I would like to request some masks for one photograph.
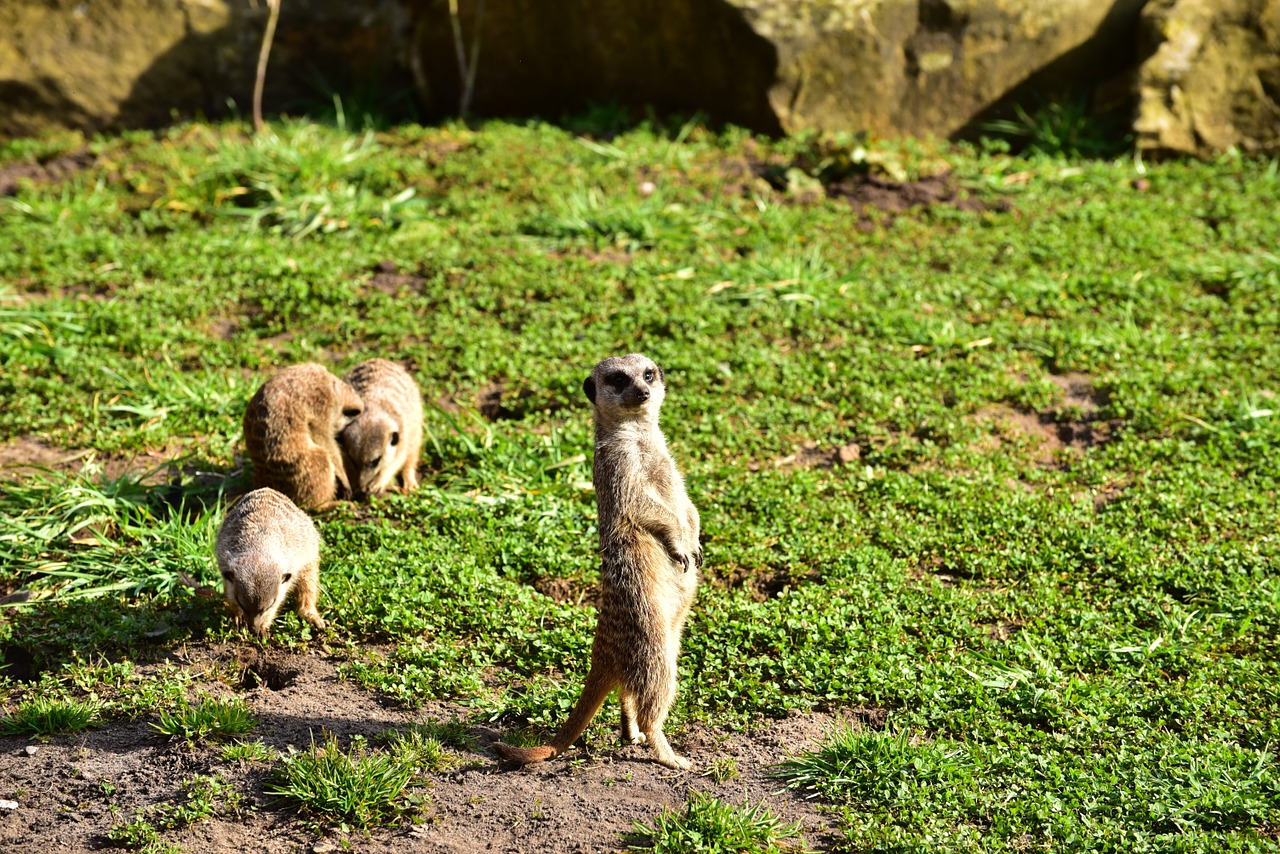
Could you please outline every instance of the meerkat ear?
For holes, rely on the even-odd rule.
[[[661,366],[655,363],[659,379],[665,383],[665,375],[663,370]]]
[[[585,379],[583,386],[584,391],[589,401],[594,404],[596,397],[596,385],[593,377],[589,376]]]

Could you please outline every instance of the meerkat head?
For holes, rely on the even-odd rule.
[[[655,420],[665,396],[665,380],[662,368],[643,354],[634,353],[626,356],[612,357],[599,363],[584,383],[584,391],[600,416],[612,420]]]
[[[335,432],[339,432],[345,428],[358,416],[363,412],[365,407],[362,398],[351,385],[340,379],[333,377],[333,391],[335,403],[334,428]]]
[[[356,417],[338,434],[349,481],[357,498],[382,492],[395,481],[397,456],[403,436],[396,420],[386,412],[369,410]]]
[[[290,571],[282,571],[282,563],[272,555],[252,551],[237,555],[229,561],[222,572],[225,598],[238,607],[244,624],[257,636],[265,638],[279,610],[295,581],[295,574]]]

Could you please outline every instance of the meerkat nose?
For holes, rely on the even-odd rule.
[[[637,396],[641,401],[645,401],[651,396],[651,392],[646,388],[637,388]]]

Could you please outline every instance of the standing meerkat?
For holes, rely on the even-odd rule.
[[[622,741],[650,744],[659,764],[682,771],[692,764],[672,750],[662,729],[677,690],[677,663],[682,628],[694,598],[702,555],[699,539],[699,514],[687,496],[682,478],[669,453],[657,419],[665,394],[664,374],[654,362],[639,353],[600,361],[583,387],[594,406],[595,432],[594,483],[598,506],[598,525],[602,562],[599,611],[589,670],[581,696],[570,716],[550,745],[524,749],[496,742],[492,749],[504,760],[523,764],[544,760],[564,752],[579,737],[615,687],[620,688]]]
[[[243,430],[249,457],[253,464],[253,485],[255,489],[268,487],[278,490],[304,509],[322,510],[339,497],[347,497],[350,489],[337,436],[365,407],[356,391],[319,364],[307,363],[288,367],[280,371],[260,387],[248,404],[243,421]]]
[[[234,617],[260,637],[265,637],[285,599],[292,593],[296,596],[296,606],[299,616],[319,631],[327,625],[316,609],[319,590],[318,568],[321,537],[313,521],[284,495],[270,488],[261,488],[248,493],[231,506],[216,538],[216,558],[223,580],[225,600]]]
[[[394,485],[398,475],[405,493],[418,486],[417,468],[422,438],[423,410],[420,391],[410,375],[401,365],[384,359],[371,359],[357,365],[342,378],[361,396],[365,410],[350,422],[339,436],[350,486],[355,497],[381,494]]]

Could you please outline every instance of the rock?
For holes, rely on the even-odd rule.
[[[39,746],[35,745],[29,745],[24,748],[25,755],[30,756],[34,756],[40,750]]]
[[[1139,149],[1153,152],[1206,155],[1236,147],[1249,152],[1280,150],[1280,0],[1153,0],[1142,10],[1139,49],[1145,59],[1138,76],[1138,114],[1134,126]]]
[[[972,123],[991,107],[1032,87],[1043,93],[1066,88],[1087,92],[1134,64],[1137,19],[1143,0],[1056,0],[1050,4],[1013,0],[512,0],[486,4],[473,105],[478,112],[563,114],[595,103],[652,104],[660,111],[700,111],[762,131],[811,129],[865,131],[883,135],[920,134],[951,135]],[[412,50],[427,98],[443,113],[456,112],[460,79],[447,15],[435,0],[402,0],[414,31]],[[474,0],[462,0],[460,16],[468,46],[474,30]]]
[[[1142,0],[1059,0],[1043,3],[993,0],[730,0],[778,51],[777,79],[769,98],[783,127],[865,131],[885,135],[953,135],[981,118],[986,111],[1009,98],[1066,91],[1088,92],[1131,64],[1132,46]]]
[[[0,810],[18,810],[19,805],[16,801],[0,799]]]
[[[5,0],[0,9],[0,138],[39,134],[63,127],[89,131],[161,125],[177,116],[226,113],[228,98],[247,114],[267,4],[219,0],[115,0],[107,4],[77,0]],[[313,69],[323,68],[329,85],[337,88],[355,76],[374,84],[398,59],[397,43],[400,21],[394,0],[355,4],[342,0],[285,0],[270,61],[265,102],[278,107],[301,100],[326,101]]]
[[[836,453],[836,461],[841,464],[845,465],[850,464],[859,460],[861,456],[861,451],[860,446],[856,443],[851,443],[839,448]]]

